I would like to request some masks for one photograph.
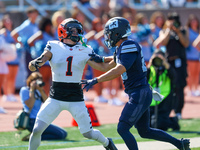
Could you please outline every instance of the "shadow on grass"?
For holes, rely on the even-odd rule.
[[[167,131],[169,132],[179,134],[199,134],[200,136],[200,131]]]

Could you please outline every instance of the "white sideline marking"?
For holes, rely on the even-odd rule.
[[[150,141],[146,142],[137,142],[138,144],[139,149],[142,150],[148,150],[146,149],[151,150],[172,150],[176,149],[176,147],[170,144],[165,142],[155,141]],[[71,148],[57,149],[53,149],[56,150],[106,150],[102,147],[104,146],[93,146],[81,147]],[[198,138],[190,138],[190,146],[191,148],[200,147],[200,137],[196,137]],[[118,149],[119,150],[128,150],[128,149],[125,144],[116,144],[116,146]]]

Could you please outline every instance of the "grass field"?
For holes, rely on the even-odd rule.
[[[53,141],[42,141],[40,146],[37,150],[41,150],[56,149],[61,148],[78,147],[85,146],[100,145],[98,142],[84,138],[80,133],[77,127],[69,127],[71,128],[66,128],[64,129],[68,132],[68,136],[65,140]],[[19,132],[1,132],[0,135],[0,149],[3,150],[13,150],[11,149],[20,150],[27,150],[28,145],[28,141],[26,142],[21,140],[22,137],[28,134],[28,131],[22,131],[21,135],[16,134]],[[200,137],[200,119],[189,119],[187,120],[181,120],[180,122],[181,126],[181,130],[179,132],[169,131],[168,132],[168,133],[177,138],[183,138]],[[117,124],[110,124],[108,125],[103,125],[99,127],[93,127],[97,129],[98,129],[107,137],[111,137],[116,144],[119,143],[124,143],[122,139],[120,137],[117,132]],[[151,141],[149,140],[140,138],[135,128],[132,128],[131,131],[134,135],[137,141]],[[191,150],[200,150],[200,148],[194,148]]]

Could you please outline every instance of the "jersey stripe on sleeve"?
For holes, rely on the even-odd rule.
[[[123,53],[136,52],[137,50],[137,48],[135,44],[131,44],[129,45],[124,45],[121,50],[121,53]]]

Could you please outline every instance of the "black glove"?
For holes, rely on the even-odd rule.
[[[87,80],[81,80],[81,84],[85,84],[86,85],[82,88],[87,90],[85,91],[87,92],[91,87],[92,89],[92,86],[98,83],[97,78],[93,78],[95,79]]]
[[[88,55],[91,56],[91,59],[89,60],[94,61],[98,63],[104,62],[104,57],[100,56],[97,54],[93,52],[91,52],[93,53]]]
[[[36,59],[32,61],[31,60],[31,65],[32,65],[36,68],[37,72],[38,70],[41,66],[39,66],[39,63],[42,63],[42,60]]]

